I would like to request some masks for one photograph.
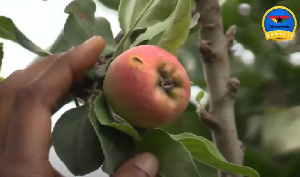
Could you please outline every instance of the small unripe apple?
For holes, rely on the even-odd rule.
[[[108,103],[114,111],[117,114],[133,125],[145,128],[155,128],[169,122],[174,119],[185,110],[189,102],[190,94],[190,83],[189,78],[184,68],[176,58],[176,57],[165,50],[156,46],[150,45],[140,45],[126,51],[113,60],[108,69],[103,84],[103,91],[106,97]]]

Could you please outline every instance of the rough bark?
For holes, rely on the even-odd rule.
[[[228,50],[233,43],[236,27],[232,26],[225,35],[223,31],[223,25],[220,6],[218,0],[195,0],[196,6],[196,10],[201,14],[199,21],[200,29],[199,50],[202,56],[205,77],[208,91],[210,95],[210,111],[206,113],[204,109],[198,110],[201,119],[211,130],[214,142],[221,153],[229,162],[241,165],[243,164],[243,160],[244,154],[242,145],[238,138],[235,121],[234,106],[234,101],[239,85],[239,80],[230,77],[230,67],[228,57]],[[219,174],[220,177],[239,176],[220,171]]]

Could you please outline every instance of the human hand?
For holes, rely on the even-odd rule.
[[[93,37],[81,45],[73,49],[66,53],[50,56],[41,61],[34,64],[23,70],[16,71],[0,84],[0,176],[8,177],[25,177],[39,176],[46,177],[61,176],[51,165],[48,159],[50,145],[51,127],[51,112],[55,106],[68,92],[73,82],[77,81],[83,78],[87,69],[97,63],[98,58],[105,46],[104,40],[100,37]],[[123,164],[116,172],[113,177],[142,177],[146,176],[155,177],[158,170],[158,161],[151,153],[145,153],[136,156]]]

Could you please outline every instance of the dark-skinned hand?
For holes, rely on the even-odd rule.
[[[3,83],[0,83],[0,177],[45,177],[62,176],[52,166],[49,161],[49,157],[51,129],[51,112],[55,106],[68,92],[73,82],[77,81],[83,78],[87,69],[97,63],[98,58],[105,46],[104,40],[100,37],[93,37],[81,45],[63,54],[52,55],[34,64],[23,70],[19,70],[10,75]],[[143,153],[132,158],[123,164],[112,176],[117,177],[155,177],[159,167],[158,161],[151,153]]]

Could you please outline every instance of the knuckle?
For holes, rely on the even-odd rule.
[[[21,70],[17,70],[15,71],[6,78],[3,83],[10,83],[14,82],[19,79],[21,79],[24,74],[25,71],[20,69]]]
[[[24,74],[24,70],[17,70],[15,71],[11,74],[0,84],[0,88],[4,87],[5,86],[7,87],[9,85],[13,85],[13,84],[16,80],[17,79],[22,78],[20,77]]]
[[[7,79],[11,79],[18,78],[22,75],[23,75],[25,71],[22,69],[20,69],[15,71],[11,74],[10,75]]]
[[[15,71],[9,76],[1,83],[0,84],[0,98],[4,98],[8,95],[10,95],[9,93],[15,92],[15,90],[19,87],[21,83],[19,82],[22,77],[23,73],[24,75],[24,70],[18,70],[16,71]]]
[[[28,101],[32,101],[36,99],[36,93],[35,93],[33,88],[31,86],[25,85],[27,86],[24,86],[18,89],[15,99],[15,106],[20,106],[18,105],[26,104]]]

